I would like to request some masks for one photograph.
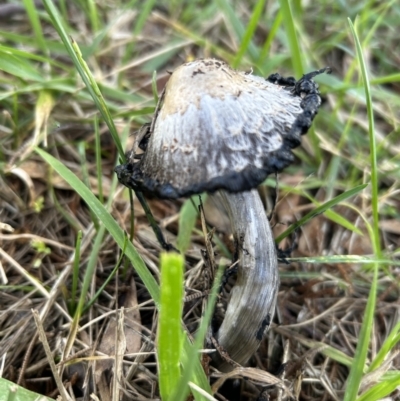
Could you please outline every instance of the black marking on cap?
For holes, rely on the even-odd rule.
[[[177,188],[169,183],[162,184],[156,180],[146,176],[140,169],[140,162],[121,165],[115,168],[120,183],[132,189],[141,191],[163,199],[174,199],[182,197],[186,197],[204,192],[208,192],[212,193],[218,190],[225,190],[232,193],[248,191],[258,186],[266,179],[269,174],[280,171],[292,162],[293,156],[290,151],[290,147],[288,145],[286,150],[281,148],[277,151],[271,152],[268,159],[266,160],[264,168],[259,169],[249,166],[244,169],[240,172],[231,172],[222,176],[218,176],[213,178],[207,182],[198,183],[181,188]]]

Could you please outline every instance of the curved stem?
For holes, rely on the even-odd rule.
[[[224,319],[216,335],[218,342],[234,361],[243,365],[256,352],[263,337],[271,322],[275,308],[277,291],[279,286],[278,264],[275,244],[270,226],[257,189],[246,192],[233,194],[223,191],[219,192],[229,216],[237,250],[239,263],[236,283],[231,292],[231,296]],[[232,366],[215,353],[213,357],[216,364],[220,370],[226,371],[232,370]]]

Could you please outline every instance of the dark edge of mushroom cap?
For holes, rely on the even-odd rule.
[[[182,197],[186,197],[204,192],[212,193],[218,190],[225,190],[233,193],[251,190],[261,184],[269,174],[278,173],[294,161],[292,150],[301,144],[301,136],[307,132],[321,104],[321,100],[318,85],[312,80],[315,76],[326,71],[331,72],[326,68],[306,74],[298,81],[292,78],[283,78],[278,74],[272,74],[266,80],[277,85],[282,85],[294,95],[303,98],[299,106],[304,110],[296,118],[289,132],[284,137],[280,148],[269,153],[264,160],[263,168],[256,168],[250,165],[239,172],[233,172],[212,178],[208,181],[187,186],[182,188],[178,188],[168,183],[161,183],[154,179],[147,177],[140,168],[140,161],[133,163],[129,162],[115,168],[119,181],[127,187],[144,192],[163,199],[174,199]]]

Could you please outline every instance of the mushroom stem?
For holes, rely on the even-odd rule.
[[[278,267],[276,248],[270,225],[257,190],[257,188],[247,192],[237,193],[228,193],[224,191],[219,191],[224,205],[228,213],[237,249],[239,263],[236,283],[232,289],[230,299],[224,319],[216,335],[217,341],[235,362],[243,365],[257,350],[265,332],[268,328],[274,313],[279,282]],[[221,371],[231,371],[234,367],[227,362],[216,352],[213,357],[216,364]]]

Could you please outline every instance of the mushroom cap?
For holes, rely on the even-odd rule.
[[[161,198],[174,198],[223,189],[229,192],[238,192],[250,190],[261,184],[270,173],[279,172],[293,161],[292,149],[300,144],[301,136],[309,127],[320,104],[320,100],[316,84],[310,79],[314,89],[312,94],[296,91],[295,86],[285,87],[248,73],[236,71],[223,62],[213,59],[201,59],[183,64],[173,72],[166,86],[164,100],[155,121],[146,150],[138,162],[118,166],[116,170],[120,182],[131,188],[151,193]],[[312,107],[308,107],[304,103],[306,97],[311,98]]]

